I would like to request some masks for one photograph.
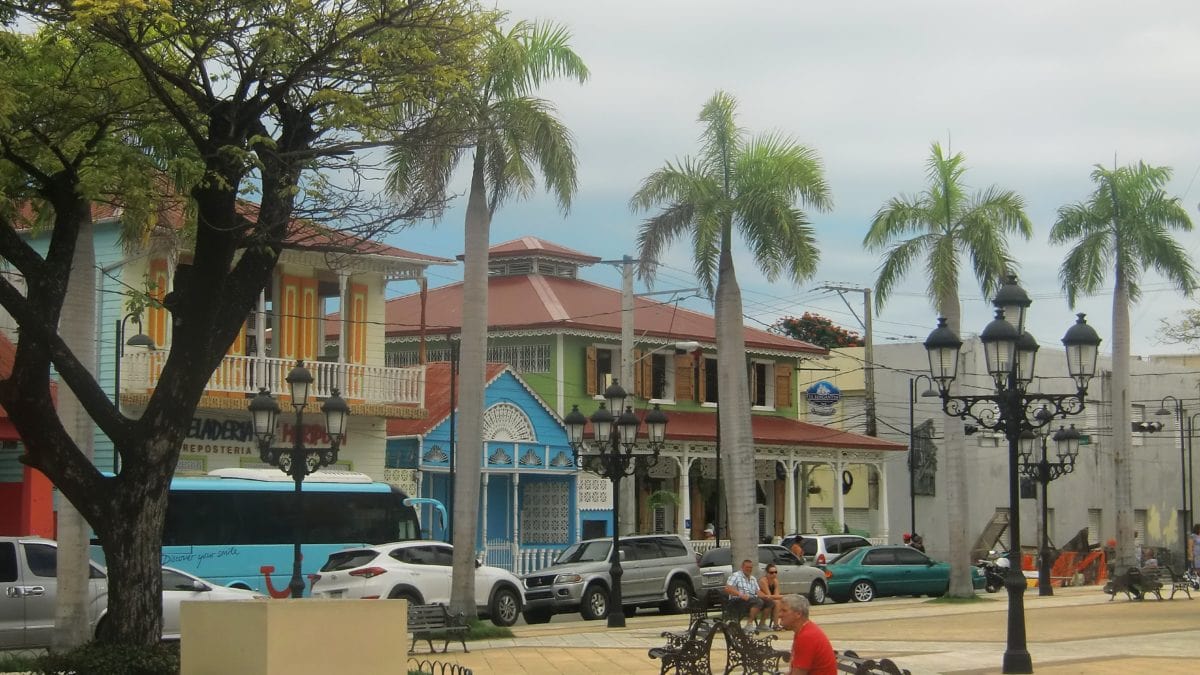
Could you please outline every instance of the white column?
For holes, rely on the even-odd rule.
[[[338,271],[339,293],[339,300],[341,315],[341,324],[339,328],[336,386],[344,391],[347,380],[345,366],[348,360],[347,356],[347,337],[349,333],[348,327],[351,321],[351,313],[348,282],[349,274],[343,271]],[[320,345],[319,354],[324,354],[324,343],[325,333],[323,324],[319,333]]]
[[[840,534],[845,528],[844,497],[842,490],[842,473],[846,466],[840,456],[833,462],[834,472],[833,480],[834,486],[834,515]]]
[[[886,473],[884,469],[884,464],[882,461],[875,464],[874,467],[878,474],[879,487],[878,492],[879,507],[878,511],[879,527],[877,528],[878,536],[882,537],[887,541],[889,537],[889,520],[887,486]]]
[[[795,491],[796,483],[795,479],[796,463],[793,459],[782,460],[786,472],[785,485],[785,503],[784,534],[787,535],[797,532],[796,525],[796,496]]]
[[[686,539],[690,539],[690,528],[686,527],[685,521],[690,515],[690,466],[693,460],[685,456],[674,458],[679,469],[679,479],[678,488],[680,492],[680,506],[676,515],[677,525],[677,531]]]
[[[481,520],[479,528],[486,552],[488,539],[487,525],[488,501],[488,484],[490,474],[485,470],[481,475]]]
[[[520,473],[512,473],[512,527],[510,528],[512,533],[512,546],[514,565],[514,569],[522,569],[519,563],[520,550],[519,499],[519,491]]]
[[[255,385],[259,387],[270,386],[265,382],[266,374],[266,365],[263,359],[266,355],[266,332],[267,326],[265,289],[259,295],[257,303],[255,321],[255,352],[252,356],[256,357],[254,364],[254,371]],[[277,342],[279,337],[278,332],[275,337]],[[417,473],[419,482],[420,472]]]

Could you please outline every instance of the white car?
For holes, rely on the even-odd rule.
[[[369,547],[343,550],[332,554],[318,574],[310,575],[312,598],[405,599],[414,604],[449,604],[452,584],[452,563],[453,547],[446,543],[426,541],[408,541]],[[475,573],[475,594],[478,613],[499,626],[512,626],[520,615],[524,602],[520,580],[508,571],[496,567],[480,565],[477,561]]]
[[[162,608],[162,639],[167,640],[176,640],[180,638],[180,604],[185,601],[266,600],[267,596],[253,591],[216,585],[210,582],[173,568],[163,566],[162,571],[163,597]]]

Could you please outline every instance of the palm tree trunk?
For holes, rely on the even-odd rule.
[[[88,613],[89,599],[89,527],[82,515],[67,499],[61,499],[58,510],[57,594],[55,608],[55,628],[52,639],[53,651],[66,651],[91,639],[91,629]],[[96,369],[95,272],[95,255],[92,224],[88,207],[84,202],[77,216],[81,221],[72,260],[72,269],[64,302],[60,329],[65,343],[73,352],[81,365],[94,374]],[[93,457],[94,433],[91,418],[69,387],[59,386],[59,414],[65,428],[81,452],[89,459]]]
[[[1130,348],[1129,297],[1126,278],[1122,269],[1118,267],[1115,273],[1115,285],[1112,310],[1112,422],[1113,456],[1115,480],[1116,536],[1117,541],[1115,569],[1120,572],[1135,565],[1132,490],[1133,473],[1132,468],[1130,409]]]
[[[757,565],[758,522],[755,495],[754,447],[750,414],[748,375],[745,360],[742,301],[735,274],[731,251],[725,245],[721,255],[715,301],[715,317],[717,325],[718,385],[721,446],[724,459],[722,466],[731,548],[735,569],[741,560],[750,559]]]
[[[491,214],[487,206],[483,150],[476,149],[465,223],[463,307],[462,319],[458,425],[458,448],[452,450],[455,454],[453,526],[453,580],[451,602],[453,610],[462,612],[472,619],[476,617],[474,575],[483,447],[482,416],[484,409],[484,382],[486,362],[488,301],[487,272]]]
[[[967,464],[963,426],[960,419],[948,416],[944,416],[944,446],[945,486],[947,498],[947,546],[951,570],[948,594],[952,597],[973,597],[974,593],[970,571],[969,510]],[[956,334],[960,334],[961,307],[956,293],[939,301],[939,307],[948,324]],[[951,395],[957,395],[959,387],[957,381],[951,384]],[[960,363],[959,373],[965,372]]]

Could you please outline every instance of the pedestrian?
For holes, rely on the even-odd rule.
[[[739,618],[744,610],[748,613],[748,622],[745,627],[746,632],[755,632],[755,625],[758,615],[764,607],[764,601],[759,595],[759,584],[753,575],[754,569],[753,560],[747,559],[741,563],[741,569],[733,573],[728,579],[724,590],[728,598],[729,607]]]
[[[797,535],[790,547],[791,552],[802,564],[805,559],[803,549],[803,537]]]
[[[911,547],[923,553],[925,552],[925,548],[923,542],[923,538],[919,534],[913,533],[911,540]]]
[[[836,655],[828,638],[822,629],[810,620],[810,604],[806,597],[799,595],[785,595],[781,601],[782,608],[781,619],[784,628],[794,632],[790,658],[790,675],[836,675],[838,671]]]
[[[769,630],[774,631],[781,630],[780,617],[782,596],[778,578],[778,569],[775,564],[770,563],[766,566],[765,575],[759,579],[759,595],[764,601],[764,607],[760,616],[759,626],[761,630],[763,621],[769,621]]]
[[[1190,543],[1191,565],[1192,569],[1200,574],[1200,524],[1193,524],[1192,532],[1189,536]]]
[[[903,544],[907,546],[911,546],[912,537],[912,533],[905,532],[902,536]]]
[[[709,523],[705,528],[703,532],[704,539],[710,540],[715,538],[715,529],[713,524]]]

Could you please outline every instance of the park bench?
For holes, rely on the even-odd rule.
[[[863,659],[856,652],[849,650],[839,653],[835,651],[839,672],[852,673],[859,675],[911,675],[907,669],[902,669],[889,659],[884,658],[877,661],[873,659]]]
[[[743,673],[771,674],[778,673],[780,659],[785,661],[790,655],[789,651],[775,649],[771,643],[775,640],[776,635],[768,635],[762,638],[756,638],[744,631],[737,621],[725,621],[722,625],[727,647],[727,664],[724,672],[727,675],[739,667]]]
[[[1182,591],[1191,599],[1189,582],[1183,575],[1177,574],[1168,566],[1141,568],[1130,568],[1125,573],[1114,576],[1104,587],[1104,592],[1109,594],[1111,602],[1118,593],[1123,593],[1131,600],[1142,600],[1148,592],[1154,594],[1157,599],[1161,601],[1163,592],[1168,586],[1170,591],[1169,599],[1172,599],[1177,592]]]
[[[465,643],[465,636],[468,630],[464,614],[460,612],[452,614],[446,606],[441,604],[410,604],[408,610],[408,630],[414,637],[409,653],[414,653],[416,644],[420,639],[428,642],[431,654],[436,652],[432,642],[433,638],[444,639],[443,653],[447,652],[450,641],[456,640],[461,643],[465,652],[469,652]]]
[[[660,635],[667,639],[667,644],[661,647],[655,647],[648,650],[648,657],[661,661],[660,675],[664,675],[669,672],[692,675],[711,675],[710,655],[712,640],[719,627],[719,622],[711,621],[707,618],[695,619],[696,615],[693,611],[693,618],[687,631],[681,633],[665,631]]]

